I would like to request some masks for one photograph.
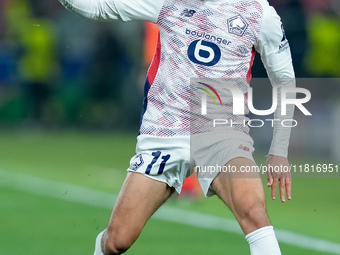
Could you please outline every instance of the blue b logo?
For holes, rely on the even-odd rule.
[[[215,44],[207,41],[201,40],[196,40],[190,44],[188,49],[188,53],[187,53],[190,60],[195,63],[198,64],[206,66],[212,66],[218,63],[221,57],[221,51],[219,47]]]

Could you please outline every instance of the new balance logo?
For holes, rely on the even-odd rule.
[[[281,25],[281,29],[283,34],[283,38],[282,38],[281,42],[285,41],[287,39],[286,36],[285,29],[284,31],[283,25]]]
[[[248,147],[244,146],[241,144],[240,143],[239,149],[241,149],[245,151],[249,152],[250,150]]]
[[[181,16],[190,17],[191,17],[197,12],[194,10],[190,10],[186,8],[186,10],[185,8],[181,14]]]

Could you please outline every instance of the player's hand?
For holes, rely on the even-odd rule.
[[[268,179],[268,187],[271,187],[271,196],[274,201],[276,197],[276,191],[278,183],[279,183],[279,190],[280,198],[282,202],[285,202],[285,192],[287,195],[287,199],[291,201],[291,175],[289,163],[287,158],[281,157],[282,156],[269,155],[266,162]]]

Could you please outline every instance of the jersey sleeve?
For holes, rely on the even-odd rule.
[[[289,45],[288,41],[284,32],[283,26],[280,18],[273,7],[268,6],[264,11],[264,17],[262,23],[260,35],[255,47],[261,56],[261,58],[270,79],[273,80],[281,78],[294,78],[295,76],[293,68],[291,54]]]
[[[144,21],[157,22],[158,16],[163,4],[164,0],[59,0],[60,3],[65,6],[68,10],[86,18],[97,20],[119,20],[126,21],[139,20]]]
[[[282,125],[282,120],[292,120],[294,113],[294,105],[287,105],[287,110],[286,115],[281,115],[281,96],[282,88],[289,87],[295,87],[295,77],[289,44],[284,31],[280,18],[273,7],[267,5],[264,9],[264,15],[260,35],[255,47],[261,56],[261,59],[265,67],[272,86],[277,87],[278,95],[278,107],[274,114],[274,118],[275,120],[273,130],[273,137],[270,149],[269,154],[285,157],[288,155],[288,149],[291,130],[287,121],[285,126]],[[287,97],[291,99],[295,97],[295,94],[291,94]]]

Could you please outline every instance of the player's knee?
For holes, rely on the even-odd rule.
[[[239,208],[238,212],[237,212],[239,220],[244,223],[247,224],[251,223],[253,225],[259,227],[265,225],[269,223],[268,217],[266,211],[265,204],[260,201],[257,202],[249,203],[241,205]]]
[[[248,218],[256,218],[263,215],[266,215],[265,205],[263,203],[259,202],[257,203],[253,203],[244,207],[244,216]]]
[[[121,233],[122,234],[107,233],[107,237],[105,242],[104,243],[104,251],[105,255],[118,255],[122,254],[128,250],[131,247],[135,240],[131,235],[125,235]]]

